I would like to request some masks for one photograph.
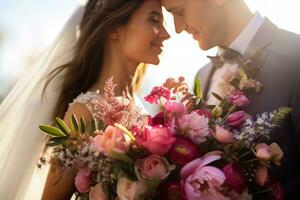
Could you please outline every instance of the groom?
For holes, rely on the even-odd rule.
[[[263,18],[259,13],[252,14],[243,0],[161,0],[165,8],[173,14],[176,31],[178,33],[185,31],[193,35],[194,40],[197,40],[201,49],[206,50],[215,47],[228,47],[237,51],[245,58],[249,58],[253,56],[258,49],[263,49],[261,58],[257,64],[259,70],[256,79],[262,83],[263,87],[261,93],[249,93],[248,96],[251,102],[246,111],[253,115],[262,113],[266,111],[271,111],[281,106],[288,106],[293,108],[293,112],[284,123],[276,132],[272,134],[272,141],[276,142],[280,145],[284,152],[284,156],[281,167],[272,171],[284,187],[285,199],[300,199],[300,87],[300,36],[278,28],[271,22],[267,18]],[[233,64],[225,63],[218,67],[210,63],[202,68],[197,75],[201,80],[205,95],[206,100],[211,104],[216,104],[217,102],[211,92],[218,92],[219,88],[218,84],[223,74],[238,67]]]

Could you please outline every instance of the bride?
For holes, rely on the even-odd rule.
[[[163,41],[170,38],[163,25],[162,7],[159,0],[133,0],[129,1],[119,0],[89,0],[85,8],[79,8],[71,18],[53,46],[30,73],[22,79],[4,101],[0,108],[0,128],[3,132],[0,136],[0,169],[1,173],[0,186],[0,193],[1,199],[24,199],[26,191],[28,200],[31,193],[40,193],[31,185],[39,178],[33,174],[38,156],[42,149],[45,139],[38,130],[38,125],[50,123],[55,116],[63,117],[69,124],[69,118],[73,113],[78,117],[83,116],[86,120],[95,118],[97,110],[93,107],[92,100],[101,94],[104,83],[110,76],[114,76],[114,81],[118,86],[115,95],[120,95],[127,85],[133,82],[133,93],[140,78],[139,76],[132,79],[140,63],[158,64]],[[74,175],[67,175],[54,185],[60,175],[52,171],[49,171],[42,199],[69,199],[74,191]]]

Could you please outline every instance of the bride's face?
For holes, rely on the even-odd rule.
[[[159,54],[161,54],[163,46],[163,41],[170,37],[163,25],[163,19],[162,8],[161,4],[159,0],[146,0],[140,8],[134,12],[128,23],[124,26],[120,28],[120,41],[123,54],[128,59],[138,63],[142,63],[159,64]]]

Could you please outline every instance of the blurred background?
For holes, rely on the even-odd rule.
[[[50,45],[76,7],[84,2],[83,0],[45,0],[41,1],[37,0],[0,0],[0,103],[9,92],[25,70],[29,70],[33,63],[38,59],[45,48]],[[171,35],[171,39],[165,42],[164,52],[161,57],[161,62],[159,66],[150,66],[145,77],[143,88],[138,95],[141,97],[148,93],[153,86],[161,84],[167,77],[175,77],[182,76],[186,77],[187,81],[191,86],[196,73],[204,64],[208,62],[207,55],[211,55],[215,53],[215,48],[208,52],[204,52],[199,49],[197,43],[193,41],[192,37],[184,33],[178,35],[175,33],[171,15],[167,12],[165,16],[167,29]],[[293,0],[245,0],[253,12],[258,11],[264,16],[268,17],[281,28],[286,29],[293,32],[300,33],[300,26],[298,21],[300,18],[300,13],[298,10],[300,2]]]

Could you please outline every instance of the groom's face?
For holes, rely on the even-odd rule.
[[[201,49],[206,50],[216,46],[220,46],[224,40],[226,35],[226,20],[223,8],[223,4],[227,1],[215,0],[161,0],[162,3],[167,10],[173,14],[175,27],[177,34],[185,30],[190,34],[192,34],[194,39],[197,40]]]

